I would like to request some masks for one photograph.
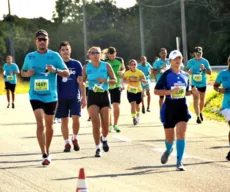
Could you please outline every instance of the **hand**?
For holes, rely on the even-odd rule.
[[[49,72],[55,73],[56,71],[56,67],[55,69],[53,65],[46,65],[46,68],[48,71]]]
[[[198,95],[199,92],[197,88],[194,86],[192,89],[192,94],[194,95]]]
[[[192,74],[192,70],[191,69],[187,71],[191,76]]]
[[[220,93],[225,93],[226,91],[226,89],[224,88],[219,88],[218,91]]]
[[[35,71],[33,70],[28,70],[27,73],[27,77],[30,77],[34,75],[35,73]]]
[[[180,89],[179,87],[175,87],[175,88],[171,90],[171,94],[174,94],[179,93]]]
[[[81,101],[81,106],[83,110],[86,106],[87,105],[86,98],[82,98]]]
[[[201,64],[200,67],[201,70],[204,70],[205,68],[204,64]]]
[[[103,83],[107,82],[107,79],[101,78],[97,78],[97,80],[99,83]]]
[[[122,71],[118,71],[117,74],[122,77],[124,73]]]
[[[149,83],[148,82],[147,80],[143,78],[142,80],[141,78],[141,82],[145,84]]]

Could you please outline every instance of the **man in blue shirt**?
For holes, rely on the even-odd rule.
[[[15,103],[14,105],[15,97],[15,90],[17,82],[17,75],[20,74],[19,69],[17,65],[18,64],[13,63],[13,59],[11,55],[8,55],[6,58],[6,62],[3,66],[3,70],[5,85],[7,99],[8,103],[7,108],[11,107],[10,106],[10,93],[11,91],[12,101],[12,108],[15,108]]]
[[[81,106],[83,109],[86,105],[86,92],[85,87],[82,80],[82,64],[78,61],[71,58],[71,47],[69,42],[65,41],[60,44],[59,48],[59,52],[70,72],[70,76],[68,78],[64,77],[58,76],[57,80],[58,84],[58,106],[56,114],[56,118],[61,118],[61,125],[62,133],[65,143],[64,152],[70,152],[71,147],[69,139],[69,130],[68,126],[69,118],[67,117],[72,116],[72,125],[73,133],[72,140],[73,146],[75,151],[79,151],[80,149],[78,142],[78,134],[80,126],[79,118],[81,115]]]
[[[156,82],[158,82],[160,78],[165,71],[170,68],[170,63],[168,58],[167,60],[167,50],[165,48],[161,48],[159,53],[160,59],[155,61],[153,65],[153,73],[156,79]],[[159,100],[159,104],[160,108],[162,107],[164,100],[164,96],[160,96]]]
[[[147,62],[147,58],[144,56],[143,55],[140,59],[140,63],[137,68],[143,72],[147,81],[147,83],[145,84],[142,83],[142,90],[143,88],[142,95],[142,111],[143,115],[145,112],[145,108],[144,101],[145,93],[146,91],[147,99],[147,112],[150,112],[150,104],[151,100],[150,89],[150,77],[152,70],[152,66]]]
[[[228,69],[220,71],[218,75],[217,76],[216,80],[214,84],[214,90],[220,93],[220,94],[224,94],[224,97],[222,103],[222,114],[225,118],[228,123],[229,127],[230,125],[230,55],[228,58],[227,64],[228,62]],[[227,160],[230,161],[230,151],[229,151],[226,157]],[[229,144],[229,148],[230,146],[230,132],[229,130],[228,138]],[[222,85],[222,88],[220,88],[220,85]]]
[[[210,75],[211,75],[211,68],[209,63],[206,59],[202,57],[203,55],[203,51],[202,47],[195,47],[194,54],[195,58],[192,59],[188,61],[188,63],[186,67],[186,71],[191,75],[192,83],[192,87],[196,86],[200,94],[196,97],[197,96],[193,96],[193,104],[195,112],[197,116],[197,123],[200,124],[202,123],[203,119],[202,111],[204,107],[204,103],[206,90],[207,82],[207,74]]]
[[[169,58],[171,64],[171,68],[164,72],[164,73],[160,78],[155,87],[154,94],[161,96],[166,96],[165,102],[162,106],[161,111],[161,120],[164,126],[166,141],[165,139],[166,150],[162,156],[161,161],[162,165],[163,164],[167,163],[169,157],[173,150],[174,138],[176,135],[177,141],[176,140],[177,155],[177,171],[185,171],[182,161],[186,143],[185,138],[187,127],[187,123],[191,117],[189,111],[186,100],[186,96],[193,94],[195,95],[199,93],[196,87],[191,90],[190,91],[189,75],[188,73],[181,71],[181,66],[183,57],[180,51],[176,50],[170,53]],[[176,126],[176,132],[174,129]]]
[[[27,54],[25,58],[24,64],[22,68],[21,75],[24,77],[30,77],[30,91],[29,89],[30,102],[36,119],[37,125],[37,136],[38,142],[40,146],[42,154],[42,165],[49,165],[51,161],[49,150],[53,135],[53,122],[57,101],[57,75],[64,77],[69,77],[69,71],[67,67],[58,53],[48,49],[49,42],[48,33],[44,30],[40,30],[36,32],[35,39],[35,43],[37,47],[37,51],[32,52]],[[45,126],[44,128],[43,117],[45,120]]]

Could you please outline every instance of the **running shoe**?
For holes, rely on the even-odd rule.
[[[100,139],[103,145],[103,148],[104,152],[108,152],[109,151],[109,147],[107,139],[106,141],[103,141],[102,139],[102,135]]]
[[[12,104],[12,108],[15,108],[15,104],[13,102]]]
[[[180,171],[185,171],[185,169],[182,162],[178,162],[176,167],[178,168],[175,170]]]
[[[109,127],[109,132],[112,132],[113,126],[111,124]]]
[[[152,111],[148,108],[147,107],[147,112],[151,112]]]
[[[64,152],[70,152],[71,148],[71,145],[68,143],[65,145]]]
[[[89,117],[87,121],[91,121],[91,117]]]
[[[49,154],[44,154],[42,158],[42,165],[46,166],[50,164],[51,163],[51,159]]]
[[[142,113],[145,114],[145,108],[146,107],[142,106]]]
[[[10,104],[8,104],[7,107],[8,109],[10,106]]]
[[[140,122],[140,117],[138,115],[136,118],[137,124]]]
[[[200,118],[202,122],[203,120],[203,115],[204,114],[200,113]]]
[[[78,140],[75,139],[72,141],[74,148],[75,151],[79,151],[80,149],[79,145],[78,144]]]
[[[118,125],[114,125],[114,129],[118,134],[120,131],[120,127],[119,129]]]
[[[226,157],[227,160],[230,161],[230,150],[228,154]]]
[[[101,157],[101,150],[100,149],[96,149],[96,152],[95,157]]]
[[[137,125],[138,122],[137,122],[136,118],[133,118],[133,124],[136,125]]]
[[[166,164],[168,161],[168,159],[173,150],[173,147],[170,152],[165,151],[163,154],[161,158],[161,162],[162,164]]]
[[[200,118],[201,117],[197,117],[197,121],[196,119],[197,124],[201,124],[202,122]]]

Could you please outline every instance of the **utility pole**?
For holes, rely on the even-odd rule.
[[[13,26],[11,18],[11,11],[10,4],[10,0],[8,0],[8,6],[9,18],[8,16],[9,20],[8,22],[9,22],[10,39],[10,53],[13,58],[14,62],[15,61],[15,57],[14,46],[13,31]]]
[[[83,0],[83,21],[84,35],[84,48],[85,60],[87,60],[87,45],[88,47],[87,38],[87,32],[86,19],[86,15],[85,4],[85,0]]]
[[[188,60],[187,45],[186,25],[185,12],[185,5],[184,0],[181,0],[181,19],[182,35],[182,40],[183,50],[184,64],[187,65]]]
[[[141,55],[144,56],[145,54],[145,48],[144,33],[144,27],[143,20],[142,7],[141,0],[138,0],[139,8],[139,13],[140,27],[140,34],[141,48]]]

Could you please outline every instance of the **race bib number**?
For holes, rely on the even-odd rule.
[[[48,79],[42,79],[40,80],[35,80],[34,83],[34,90],[37,91],[48,91],[49,89],[49,83]]]
[[[129,86],[128,88],[128,92],[133,93],[135,93],[136,94],[138,90],[138,87]]]
[[[14,76],[12,75],[8,75],[7,78],[8,81],[10,81],[14,79]]]
[[[101,93],[105,91],[104,90],[102,87],[95,84],[93,88],[93,90],[95,93],[99,93],[97,92]]]
[[[182,86],[176,86],[180,88],[179,92],[177,93],[172,94],[171,97],[175,99],[177,99],[184,98],[186,94],[186,87]],[[176,87],[171,87],[171,89],[174,89]]]
[[[196,82],[202,82],[202,74],[194,74],[193,76],[193,80]]]
[[[116,88],[116,84],[109,84],[109,89],[115,89]]]

